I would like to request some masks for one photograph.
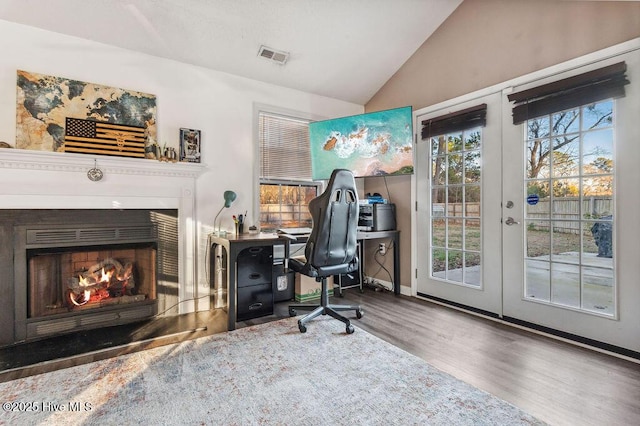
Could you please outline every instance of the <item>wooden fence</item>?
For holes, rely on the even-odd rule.
[[[613,200],[610,196],[582,198],[582,202],[579,197],[565,197],[553,200],[552,210],[549,205],[550,199],[541,199],[536,205],[526,205],[526,212],[527,226],[532,226],[541,230],[548,230],[550,226],[550,219],[554,219],[554,232],[580,233],[580,219],[596,219],[613,214]],[[434,218],[453,218],[464,217],[471,218],[480,217],[480,203],[437,203],[432,205],[432,214]],[[586,231],[590,232],[590,225]]]

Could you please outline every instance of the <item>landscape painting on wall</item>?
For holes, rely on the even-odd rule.
[[[309,130],[313,179],[328,179],[335,168],[350,169],[356,177],[407,174],[413,173],[413,131],[411,106],[328,120],[309,123]]]
[[[156,97],[149,94],[63,78],[39,74],[18,70],[17,77],[16,148],[46,151],[64,151],[65,125],[67,118],[81,119],[124,126],[143,128],[147,146],[157,143],[156,112]]]

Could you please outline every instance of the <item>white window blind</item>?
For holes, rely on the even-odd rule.
[[[260,170],[260,179],[312,180],[308,120],[301,119],[269,113],[259,112],[259,133],[261,165]]]

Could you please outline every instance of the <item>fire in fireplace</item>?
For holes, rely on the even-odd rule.
[[[106,225],[79,224],[73,227],[66,225],[20,225],[14,227],[15,341],[27,341],[74,331],[112,326],[145,319],[156,316],[158,307],[157,295],[158,275],[158,228],[152,223]]]
[[[156,243],[138,243],[100,246],[38,249],[27,250],[28,268],[28,318],[37,318],[45,316],[117,305],[128,304],[156,299]]]

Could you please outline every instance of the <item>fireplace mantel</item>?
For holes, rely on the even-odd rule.
[[[167,162],[162,162],[150,159],[143,159],[94,155],[27,150],[6,148],[0,150],[0,168],[48,171],[81,172],[85,173],[95,165],[107,174],[141,175],[195,178],[205,170],[206,166],[197,163]]]

